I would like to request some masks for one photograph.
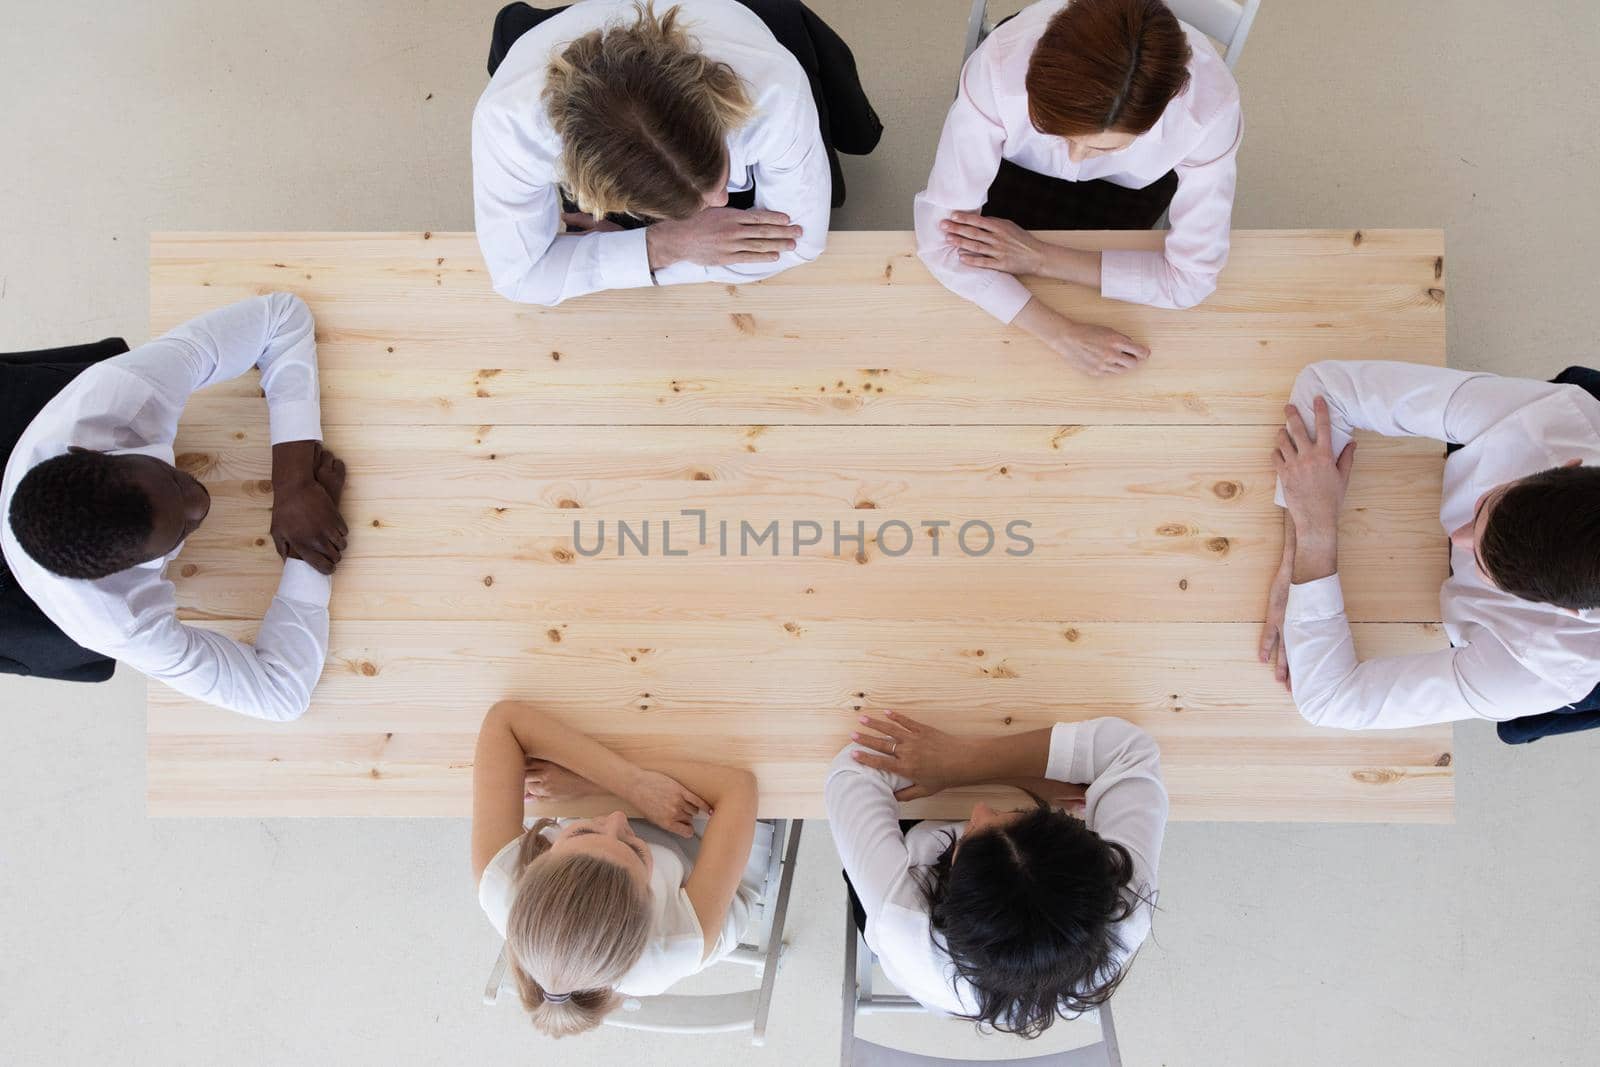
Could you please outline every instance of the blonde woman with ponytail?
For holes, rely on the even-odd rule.
[[[471,135],[477,237],[496,291],[511,300],[548,306],[599,290],[710,281],[751,282],[816,258],[826,243],[833,189],[827,145],[807,72],[759,17],[738,0],[682,0],[660,9],[641,0],[582,0],[562,9],[538,10],[517,2],[500,13],[491,58],[492,80],[475,109]]]
[[[491,708],[481,728],[475,757],[472,860],[481,906],[507,942],[509,966],[522,1001],[537,1029],[556,1038],[596,1028],[626,995],[655,995],[736,949],[758,898],[770,851],[770,829],[755,822],[757,795],[754,777],[747,771],[687,760],[645,769],[521,701],[502,701]],[[609,794],[622,799],[644,817],[632,821],[621,811],[583,819],[539,819],[524,829],[524,801],[566,801]]]

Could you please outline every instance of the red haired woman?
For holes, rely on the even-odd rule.
[[[1189,308],[1209,296],[1226,261],[1242,116],[1237,84],[1205,36],[1179,22],[1161,0],[1040,0],[997,28],[966,64],[957,97],[947,116],[928,186],[914,201],[919,255],[943,284],[1001,319],[1029,331],[1087,374],[1123,373],[1148,358],[1149,349],[1112,329],[1069,320],[1031,296],[1018,275],[1046,276],[1097,288],[1105,297],[1167,308]],[[1170,208],[1171,228],[1162,251],[1088,251],[1040,241],[1029,229],[1147,229]]]

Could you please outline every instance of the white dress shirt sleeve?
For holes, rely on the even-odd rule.
[[[1220,114],[1190,156],[1175,167],[1179,183],[1169,207],[1170,228],[1162,252],[1131,250],[1107,250],[1101,254],[1101,293],[1108,298],[1164,308],[1185,309],[1199,304],[1214,292],[1230,248],[1231,218],[1236,182],[1236,157],[1242,138],[1242,110],[1237,102]]]
[[[1518,378],[1510,378],[1396,361],[1324,361],[1306,366],[1296,378],[1290,397],[1308,427],[1315,430],[1314,399],[1322,396],[1328,405],[1334,455],[1339,455],[1357,429],[1389,436],[1419,436],[1463,445],[1515,412],[1544,397],[1569,387]],[[1284,506],[1281,483],[1275,491],[1275,501]]]
[[[1154,894],[1159,857],[1169,810],[1168,795],[1160,772],[1159,747],[1149,734],[1123,719],[1104,717],[1073,723],[1058,723],[1052,731],[1046,777],[1063,782],[1087,784],[1085,822],[1103,838],[1127,848],[1134,862],[1133,890],[1145,897]]]
[[[831,216],[831,173],[814,102],[808,88],[803,87],[788,96],[786,108],[778,115],[758,115],[754,121],[762,125],[752,150],[757,161],[752,165],[754,208],[781,212],[802,229],[794,250],[782,252],[773,262],[705,266],[681,260],[655,271],[655,282],[664,285],[711,281],[735,284],[759,280],[818,258],[825,248]]]
[[[823,792],[830,831],[847,876],[867,916],[865,936],[876,951],[875,917],[881,914],[890,895],[910,867],[910,856],[899,824],[900,806],[894,791],[911,784],[909,779],[862,765],[854,760],[853,752],[870,750],[854,743],[839,753],[830,767]]]
[[[1366,430],[1389,436],[1421,436],[1464,445],[1521,408],[1569,387],[1544,382],[1393,361],[1325,361],[1306,366],[1297,378],[1290,396],[1309,426],[1314,426],[1312,402],[1319,395],[1328,401],[1336,454],[1349,439],[1352,430]]]
[[[1345,612],[1338,574],[1291,586],[1285,615],[1284,640],[1295,703],[1303,717],[1311,724],[1346,729],[1397,729],[1478,717],[1501,720],[1558,708],[1571,697],[1523,667],[1503,644],[1485,631],[1464,647],[1359,661]]]
[[[325,662],[328,647],[330,579],[299,559],[286,560],[279,588],[251,645],[206,629],[189,626],[177,620],[174,587],[163,580],[157,602],[141,615],[150,617],[150,624],[136,632],[123,647],[111,651],[116,658],[186,695],[255,718],[279,722],[296,719],[306,711]]]
[[[569,235],[562,232],[560,188],[552,183],[534,180],[505,153],[484,116],[474,120],[472,135],[475,229],[495,291],[512,301],[550,306],[599,290],[652,286],[644,229]]]
[[[280,721],[296,718],[305,711],[327,654],[331,580],[300,560],[287,560],[276,595],[251,646],[177,620],[174,586],[163,579],[128,605],[134,626],[116,647],[101,650],[192,697],[255,717]],[[115,361],[119,368],[143,378],[170,401],[174,424],[186,398],[200,388],[237,376],[258,365],[268,405],[272,444],[321,438],[314,321],[304,302],[289,293],[274,293],[209,312]]]
[[[980,211],[1001,163],[1005,134],[993,93],[989,50],[981,46],[964,65],[957,96],[947,115],[926,189],[914,199],[914,223],[919,257],[933,275],[951,291],[983,308],[1002,322],[1010,323],[1031,298],[1031,292],[1012,274],[962,263],[955,249],[947,243],[939,224],[956,211]]]
[[[319,385],[313,317],[304,302],[294,295],[280,292],[246,300],[211,311],[108,363],[149,383],[168,403],[170,424],[161,427],[169,440],[175,435],[178,416],[190,396],[201,388],[237,377],[253,367],[260,368],[261,386],[268,402],[271,444],[321,439]]]

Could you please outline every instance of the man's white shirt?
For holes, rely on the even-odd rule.
[[[271,444],[322,438],[314,325],[309,309],[296,296],[277,292],[212,311],[145,345],[83,371],[37,415],[14,448],[0,485],[0,547],[16,581],[46,615],[76,643],[121,661],[191,697],[262,719],[285,721],[304,713],[326,658],[331,580],[300,560],[286,560],[278,589],[252,646],[178,621],[175,588],[165,577],[166,565],[183,550],[95,581],[57,577],[34,561],[17,541],[7,516],[18,484],[31,468],[76,446],[116,454],[146,454],[173,463],[173,441],[184,406],[193,392],[258,367],[269,410]]]
[[[1600,680],[1600,611],[1574,612],[1517,598],[1484,581],[1471,552],[1450,545],[1452,575],[1440,589],[1442,619],[1452,647],[1433,652],[1360,661],[1355,652],[1338,574],[1290,587],[1283,634],[1294,697],[1302,715],[1315,724],[1353,729],[1406,727],[1471,718],[1505,720],[1554,710],[1585,697]],[[1311,426],[1314,398],[1327,398],[1336,456],[1357,429],[1393,436],[1421,436],[1464,445],[1446,460],[1440,514],[1441,538],[1472,520],[1479,497],[1493,488],[1577,459],[1585,465],[1600,465],[1600,403],[1579,387],[1396,362],[1334,361],[1310,365],[1298,376],[1291,399]]]

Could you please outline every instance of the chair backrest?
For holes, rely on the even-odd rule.
[[[768,865],[753,922],[755,945],[743,944],[720,962],[751,967],[761,979],[759,987],[715,994],[663,994],[647,997],[626,997],[620,1008],[605,1019],[604,1025],[616,1028],[680,1034],[700,1034],[751,1031],[753,1045],[764,1045],[766,1025],[783,946],[782,937],[802,828],[800,820],[761,820],[773,830]],[[484,1003],[496,1004],[508,970],[508,953],[503,944],[484,991]]]
[[[873,989],[874,955],[856,927],[852,909],[847,905],[845,912],[845,950],[841,1029],[841,1067],[976,1067],[983,1064],[1004,1064],[1013,1067],[1121,1067],[1120,1052],[1110,1007],[1103,1004],[1096,1012],[1101,1030],[1100,1041],[1078,1048],[1006,1060],[988,1058],[969,1060],[921,1054],[868,1041],[855,1034],[858,1013],[929,1014],[912,998],[900,993],[887,994]]]
[[[1261,0],[1165,0],[1179,21],[1187,23],[1221,44],[1224,61],[1231,68],[1236,66]],[[968,26],[963,62],[973,53],[992,29],[987,16],[988,0],[973,0]]]

